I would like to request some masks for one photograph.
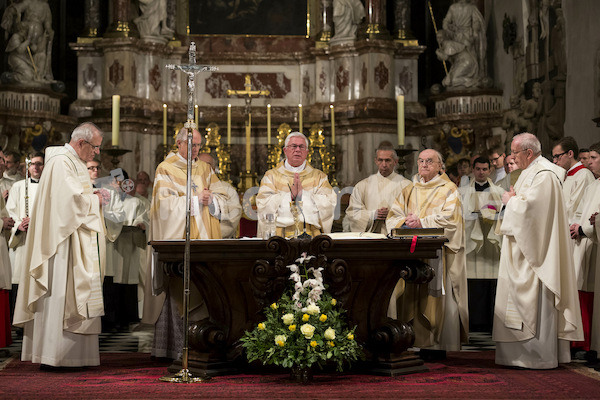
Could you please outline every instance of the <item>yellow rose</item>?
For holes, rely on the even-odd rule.
[[[276,310],[278,307],[277,303],[272,303],[270,307],[274,310]]]
[[[347,339],[350,340],[354,340],[354,335],[351,333],[350,332],[347,336]]]
[[[302,334],[304,335],[306,339],[310,339],[313,337],[315,329],[315,327],[309,324],[303,324],[300,329]]]
[[[302,318],[303,323],[304,322],[307,322],[309,320],[310,316],[308,314],[304,314]]]
[[[260,330],[264,330],[266,329],[266,325],[265,324],[261,322],[261,323],[258,324],[258,329]]]
[[[288,329],[291,331],[295,331],[296,329],[296,325],[289,325]]]
[[[285,335],[276,335],[274,340],[277,346],[284,347],[285,343],[287,339]]]
[[[318,344],[317,342],[313,340],[313,341],[310,342],[310,347],[311,345],[314,349]]]
[[[330,347],[335,347],[335,346],[334,342],[330,341],[328,343]]]
[[[292,323],[294,319],[294,315],[291,313],[287,313],[282,316],[282,320],[285,325],[289,325]]]
[[[335,330],[331,328],[329,328],[325,330],[324,334],[324,338],[330,340],[336,339],[335,338]]]
[[[324,314],[322,314],[319,319],[321,322],[325,322],[327,320],[327,316]]]
[[[335,306],[337,303],[337,301],[334,297],[331,301],[331,305]]]

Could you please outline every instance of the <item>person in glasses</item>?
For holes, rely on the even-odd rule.
[[[493,183],[498,184],[498,182],[506,176],[506,170],[504,167],[504,163],[506,155],[504,148],[504,146],[500,145],[491,149],[488,157],[491,164],[494,168],[495,172],[492,178]]]
[[[282,161],[274,168],[266,172],[261,182],[256,200],[258,216],[258,224],[257,237],[263,237],[265,228],[263,222],[267,214],[276,215],[276,232],[277,236],[290,237],[294,235],[294,226],[290,203],[295,200],[302,202],[299,208],[301,212],[300,219],[304,221],[306,226],[306,232],[313,237],[323,233],[330,233],[333,222],[334,210],[337,203],[337,197],[331,186],[325,173],[310,166],[307,161],[309,141],[301,132],[292,132],[286,138],[283,149],[286,159]]]
[[[70,142],[61,147],[55,146],[46,148],[46,163],[38,185],[36,199],[30,207],[30,219],[25,246],[24,270],[21,277],[15,310],[14,324],[24,328],[21,360],[54,367],[74,367],[99,365],[99,334],[101,330],[100,318],[104,313],[102,290],[102,266],[100,256],[104,254],[104,228],[102,222],[102,195],[94,190],[85,164],[98,154],[103,138],[103,132],[93,123],[85,122],[72,131]]]
[[[569,224],[573,224],[579,219],[575,214],[585,190],[594,179],[593,173],[582,164],[578,159],[579,151],[577,143],[573,137],[567,136],[556,142],[552,150],[552,156],[554,164],[558,165],[566,170],[566,177],[563,186],[563,192],[565,199],[568,215],[568,220]]]
[[[11,230],[11,234],[8,244],[10,251],[14,253],[12,261],[12,281],[11,304],[11,316],[14,309],[14,303],[25,257],[25,241],[30,220],[29,213],[36,198],[38,185],[44,166],[44,154],[40,152],[36,152],[30,156],[30,162],[28,166],[28,182],[24,179],[14,183],[10,190],[8,199],[6,203],[6,208],[9,214],[15,223]]]
[[[148,241],[159,240],[182,239],[186,238],[186,196],[188,151],[187,128],[181,128],[176,137],[177,151],[169,154],[157,167],[154,181],[150,213],[150,227],[148,233]],[[176,359],[181,356],[183,345],[182,316],[181,312],[183,293],[182,279],[171,279],[163,273],[162,266],[151,266],[147,270],[144,288],[144,305],[142,322],[155,325],[155,336],[151,354],[156,357]],[[202,137],[199,131],[194,129],[192,135],[192,178],[190,198],[190,239],[221,239],[220,219],[225,202],[225,190],[217,176],[206,162],[197,159],[202,145]],[[201,319],[207,316],[206,306],[196,287],[191,283],[190,308],[190,318]],[[158,280],[164,284],[153,287],[152,283]]]
[[[583,341],[582,323],[573,262],[573,252],[567,219],[567,210],[563,195],[562,184],[566,171],[543,157],[540,141],[532,133],[523,133],[513,137],[510,151],[515,157],[515,162],[522,172],[513,188],[503,194],[504,217],[500,232],[504,235],[500,259],[492,338],[496,343],[495,363],[503,365],[535,369],[550,369],[571,360],[569,341]]]
[[[412,185],[406,187],[395,201],[386,220],[388,229],[399,228],[444,228],[444,234],[448,241],[445,245],[445,257],[426,261],[436,270],[436,276],[431,282],[419,285],[407,285],[406,290],[400,298],[398,313],[401,320],[412,322],[416,337],[414,346],[421,349],[421,357],[426,359],[445,358],[445,351],[460,351],[461,343],[468,341],[468,302],[465,245],[465,232],[460,194],[456,186],[442,170],[443,157],[437,150],[427,149],[418,154],[418,173],[413,178]]]
[[[377,173],[357,183],[352,192],[348,208],[346,210],[346,218],[349,223],[350,230],[354,232],[372,232],[385,234],[389,233],[386,227],[385,220],[394,201],[405,187],[411,184],[409,180],[398,174],[394,170],[398,163],[398,157],[392,145],[388,143],[382,143],[375,152],[375,163],[378,169]]]

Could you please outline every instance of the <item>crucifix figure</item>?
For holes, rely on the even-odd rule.
[[[187,169],[186,192],[186,215],[185,238],[185,246],[183,280],[183,336],[182,369],[177,373],[173,375],[162,377],[162,381],[181,383],[187,383],[202,382],[211,378],[207,376],[203,377],[193,377],[188,368],[189,350],[189,336],[188,332],[189,318],[190,272],[190,232],[191,210],[192,170],[192,144],[193,132],[197,127],[194,118],[194,114],[195,74],[199,72],[218,71],[218,67],[196,64],[196,47],[195,42],[191,42],[189,49],[189,63],[178,65],[169,64],[165,66],[168,69],[175,70],[179,70],[187,74],[187,89],[188,99],[187,120],[184,126],[187,130]]]
[[[227,95],[229,96],[233,95],[244,96],[245,100],[245,114],[248,118],[245,125],[246,131],[246,170],[242,180],[243,185],[247,178],[251,176],[251,148],[250,144],[251,132],[251,102],[253,96],[270,96],[270,90],[252,90],[251,77],[248,73],[245,77],[245,90],[227,90]]]

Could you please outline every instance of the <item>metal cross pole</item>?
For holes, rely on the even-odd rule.
[[[196,65],[196,47],[195,42],[191,42],[189,49],[189,64],[175,65],[169,64],[165,67],[172,70],[179,70],[187,74],[187,89],[188,99],[187,120],[184,126],[187,130],[187,169],[186,192],[186,213],[185,240],[183,281],[184,285],[183,294],[183,334],[182,369],[176,374],[165,376],[160,378],[161,381],[177,383],[194,383],[203,382],[209,380],[210,376],[198,377],[194,377],[188,368],[189,350],[189,334],[188,330],[189,322],[190,273],[190,232],[191,210],[192,168],[192,146],[193,132],[197,127],[194,121],[194,113],[195,73],[202,72],[217,71],[219,67],[204,65]]]

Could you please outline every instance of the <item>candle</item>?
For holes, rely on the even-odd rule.
[[[163,143],[166,147],[167,143],[167,113],[168,111],[167,104],[163,104]]]
[[[251,115],[249,115],[246,127],[246,171],[249,172],[251,171],[251,147],[250,143],[251,135]]]
[[[299,104],[299,132],[302,133],[303,131],[303,113],[302,104]]]
[[[119,127],[120,119],[120,95],[113,95],[112,98],[112,146],[118,146],[119,142],[119,131],[120,125]]]
[[[227,143],[228,145],[231,144],[231,104],[228,104],[227,115]]]
[[[267,106],[267,144],[270,145],[271,143],[271,106],[269,103]]]
[[[403,147],[405,140],[405,132],[404,109],[404,96],[401,95],[397,97],[397,125],[398,145]]]
[[[196,125],[196,129],[198,129],[198,105],[195,105],[194,108],[194,116],[195,116],[194,120]]]
[[[334,106],[332,105],[330,105],[331,121],[331,145],[335,145],[335,115]]]

